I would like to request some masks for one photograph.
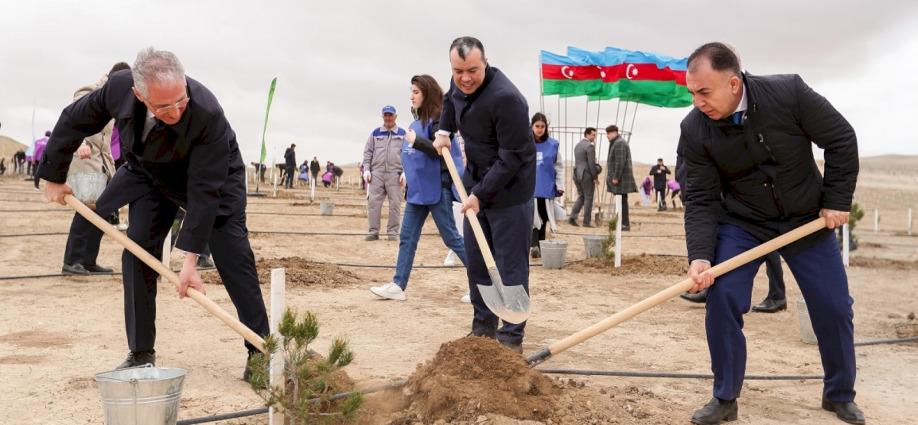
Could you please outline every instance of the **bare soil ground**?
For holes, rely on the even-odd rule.
[[[318,189],[313,203],[306,188],[297,188],[278,197],[249,197],[248,224],[266,300],[269,296],[269,269],[283,267],[287,273],[287,306],[319,314],[321,333],[315,349],[323,354],[334,337],[346,337],[357,358],[346,370],[358,389],[406,380],[405,388],[370,394],[360,424],[682,424],[712,396],[710,379],[542,374],[539,369],[575,369],[625,372],[710,374],[704,327],[704,307],[676,298],[551,358],[533,371],[525,367],[525,359],[486,339],[464,338],[470,329],[471,307],[458,301],[468,288],[464,268],[442,266],[446,251],[431,221],[426,224],[404,303],[376,298],[367,288],[391,281],[398,242],[363,240],[366,224],[362,193],[358,188]],[[73,212],[66,207],[47,203],[19,176],[1,176],[0,181],[0,358],[0,424],[100,424],[105,420],[94,374],[114,369],[126,356],[120,275],[59,276],[66,235]],[[657,211],[649,207],[633,206],[631,231],[623,235],[621,269],[584,257],[583,234],[599,234],[601,229],[575,228],[562,223],[554,237],[568,241],[567,264],[560,270],[546,269],[533,259],[530,280],[533,310],[523,347],[525,357],[685,279],[685,249],[681,210]],[[918,259],[918,236],[907,236],[902,220],[907,206],[918,207],[918,189],[905,185],[887,186],[892,173],[918,169],[918,158],[907,168],[863,167],[856,197],[869,212],[856,231],[861,243],[848,270],[855,311],[855,340],[866,341],[918,336],[914,273]],[[188,369],[178,418],[187,419],[262,407],[261,401],[240,378],[246,357],[241,338],[189,299],[178,300],[168,282],[159,284],[157,365]],[[918,380],[918,342],[857,347],[857,401],[872,424],[913,423],[918,404],[913,394]],[[749,375],[818,375],[822,373],[817,347],[801,342],[795,301],[801,295],[787,269],[789,309],[775,314],[748,313],[745,317]],[[821,381],[801,380],[746,380],[740,403],[739,424],[838,424],[838,419],[819,408]],[[208,296],[232,314],[236,313],[215,272],[207,271]],[[121,247],[104,237],[98,263],[120,270]],[[761,269],[751,298],[754,304],[766,296],[767,278]],[[218,422],[226,424],[265,424],[263,415]],[[319,201],[335,201],[333,216],[320,216]],[[873,208],[881,212],[880,232],[873,232]],[[174,253],[170,266],[180,267],[180,254]]]

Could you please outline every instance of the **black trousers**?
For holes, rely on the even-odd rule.
[[[102,236],[103,232],[99,230],[96,226],[87,220],[77,212],[72,221],[66,245],[63,262],[69,265],[79,264],[88,265],[96,265]]]
[[[535,207],[542,221],[541,227],[537,229],[533,228],[531,247],[540,247],[539,241],[547,239],[547,228],[549,225],[547,209],[549,202],[553,202],[553,200],[546,198],[541,198],[535,197]]]
[[[230,214],[217,216],[208,242],[219,274],[231,300],[235,306],[239,320],[257,334],[264,336],[269,333],[269,323],[257,276],[254,255],[249,242],[244,209]],[[105,218],[126,203],[130,205],[128,237],[156,258],[161,258],[166,235],[171,227],[178,209],[178,203],[150,185],[144,176],[125,167],[121,167],[97,201],[97,213]],[[122,255],[122,265],[125,325],[129,350],[137,352],[154,349],[156,336],[155,321],[156,317],[157,273],[151,268],[125,249]],[[93,238],[101,238],[102,231],[89,223],[94,230],[89,232]],[[257,349],[246,341],[245,347],[251,352]]]

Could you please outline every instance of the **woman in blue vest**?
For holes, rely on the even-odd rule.
[[[553,233],[556,229],[554,208],[554,198],[563,195],[565,170],[559,149],[559,143],[556,139],[549,137],[547,117],[541,113],[535,113],[531,120],[531,127],[537,150],[536,163],[536,185],[534,195],[536,203],[533,225],[533,233],[531,249],[531,258],[537,258],[541,256],[539,241],[546,239],[546,228],[549,224]]]
[[[466,253],[463,239],[458,232],[452,209],[452,201],[459,198],[444,160],[453,160],[458,171],[464,169],[459,143],[451,143],[451,158],[444,158],[434,149],[432,141],[438,129],[444,93],[434,78],[428,75],[419,75],[411,78],[411,93],[412,111],[416,119],[410,126],[403,143],[401,159],[404,170],[403,176],[407,187],[406,202],[400,235],[400,242],[395,274],[392,282],[379,286],[370,287],[373,293],[387,299],[406,300],[405,291],[412,267],[423,225],[428,215],[432,215],[437,228],[445,244],[466,264]]]

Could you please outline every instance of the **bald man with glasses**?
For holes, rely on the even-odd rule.
[[[132,69],[113,73],[105,85],[81,98],[63,110],[41,162],[39,176],[46,181],[45,198],[64,205],[64,195],[73,192],[65,182],[73,153],[85,137],[98,132],[114,118],[126,164],[119,169],[96,203],[96,212],[104,218],[125,204],[130,204],[128,236],[156,258],[161,258],[164,241],[180,206],[187,212],[175,246],[185,254],[180,275],[179,296],[183,298],[188,287],[206,292],[196,266],[198,256],[209,242],[217,269],[242,323],[260,335],[269,334],[267,317],[257,277],[254,256],[247,237],[246,216],[245,168],[234,133],[214,95],[202,84],[186,76],[179,59],[169,52],[146,48],[139,53]],[[155,363],[157,273],[125,249],[122,258],[125,325],[130,353],[119,369]],[[257,349],[246,341],[250,357]],[[250,372],[247,366],[242,378],[246,380]]]

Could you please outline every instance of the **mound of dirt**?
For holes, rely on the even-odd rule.
[[[624,257],[619,268],[614,267],[614,259],[590,258],[583,261],[565,266],[565,268],[574,271],[582,272],[607,274],[615,276],[638,274],[676,275],[683,276],[687,274],[688,268],[687,260],[683,257],[672,257],[652,255],[644,253],[637,256]]]
[[[881,258],[865,257],[850,257],[850,265],[854,267],[870,268],[875,269],[909,270],[918,270],[918,263]]]
[[[343,269],[333,264],[320,264],[298,257],[286,257],[278,259],[261,259],[256,262],[256,267],[260,284],[265,285],[269,284],[271,269],[278,268],[285,268],[285,283],[287,287],[307,286],[312,287],[318,286],[327,288],[348,287],[358,284],[362,281],[360,276],[352,272]],[[215,270],[200,273],[205,284],[223,284]]]
[[[476,421],[481,415],[492,414],[518,419],[541,420],[549,418],[559,406],[558,399],[562,389],[554,380],[528,367],[524,358],[503,346],[495,340],[482,337],[467,337],[443,344],[434,359],[419,367],[406,383],[406,393],[410,405],[401,418],[392,423],[415,423],[418,419],[423,423],[434,423],[438,421]]]

